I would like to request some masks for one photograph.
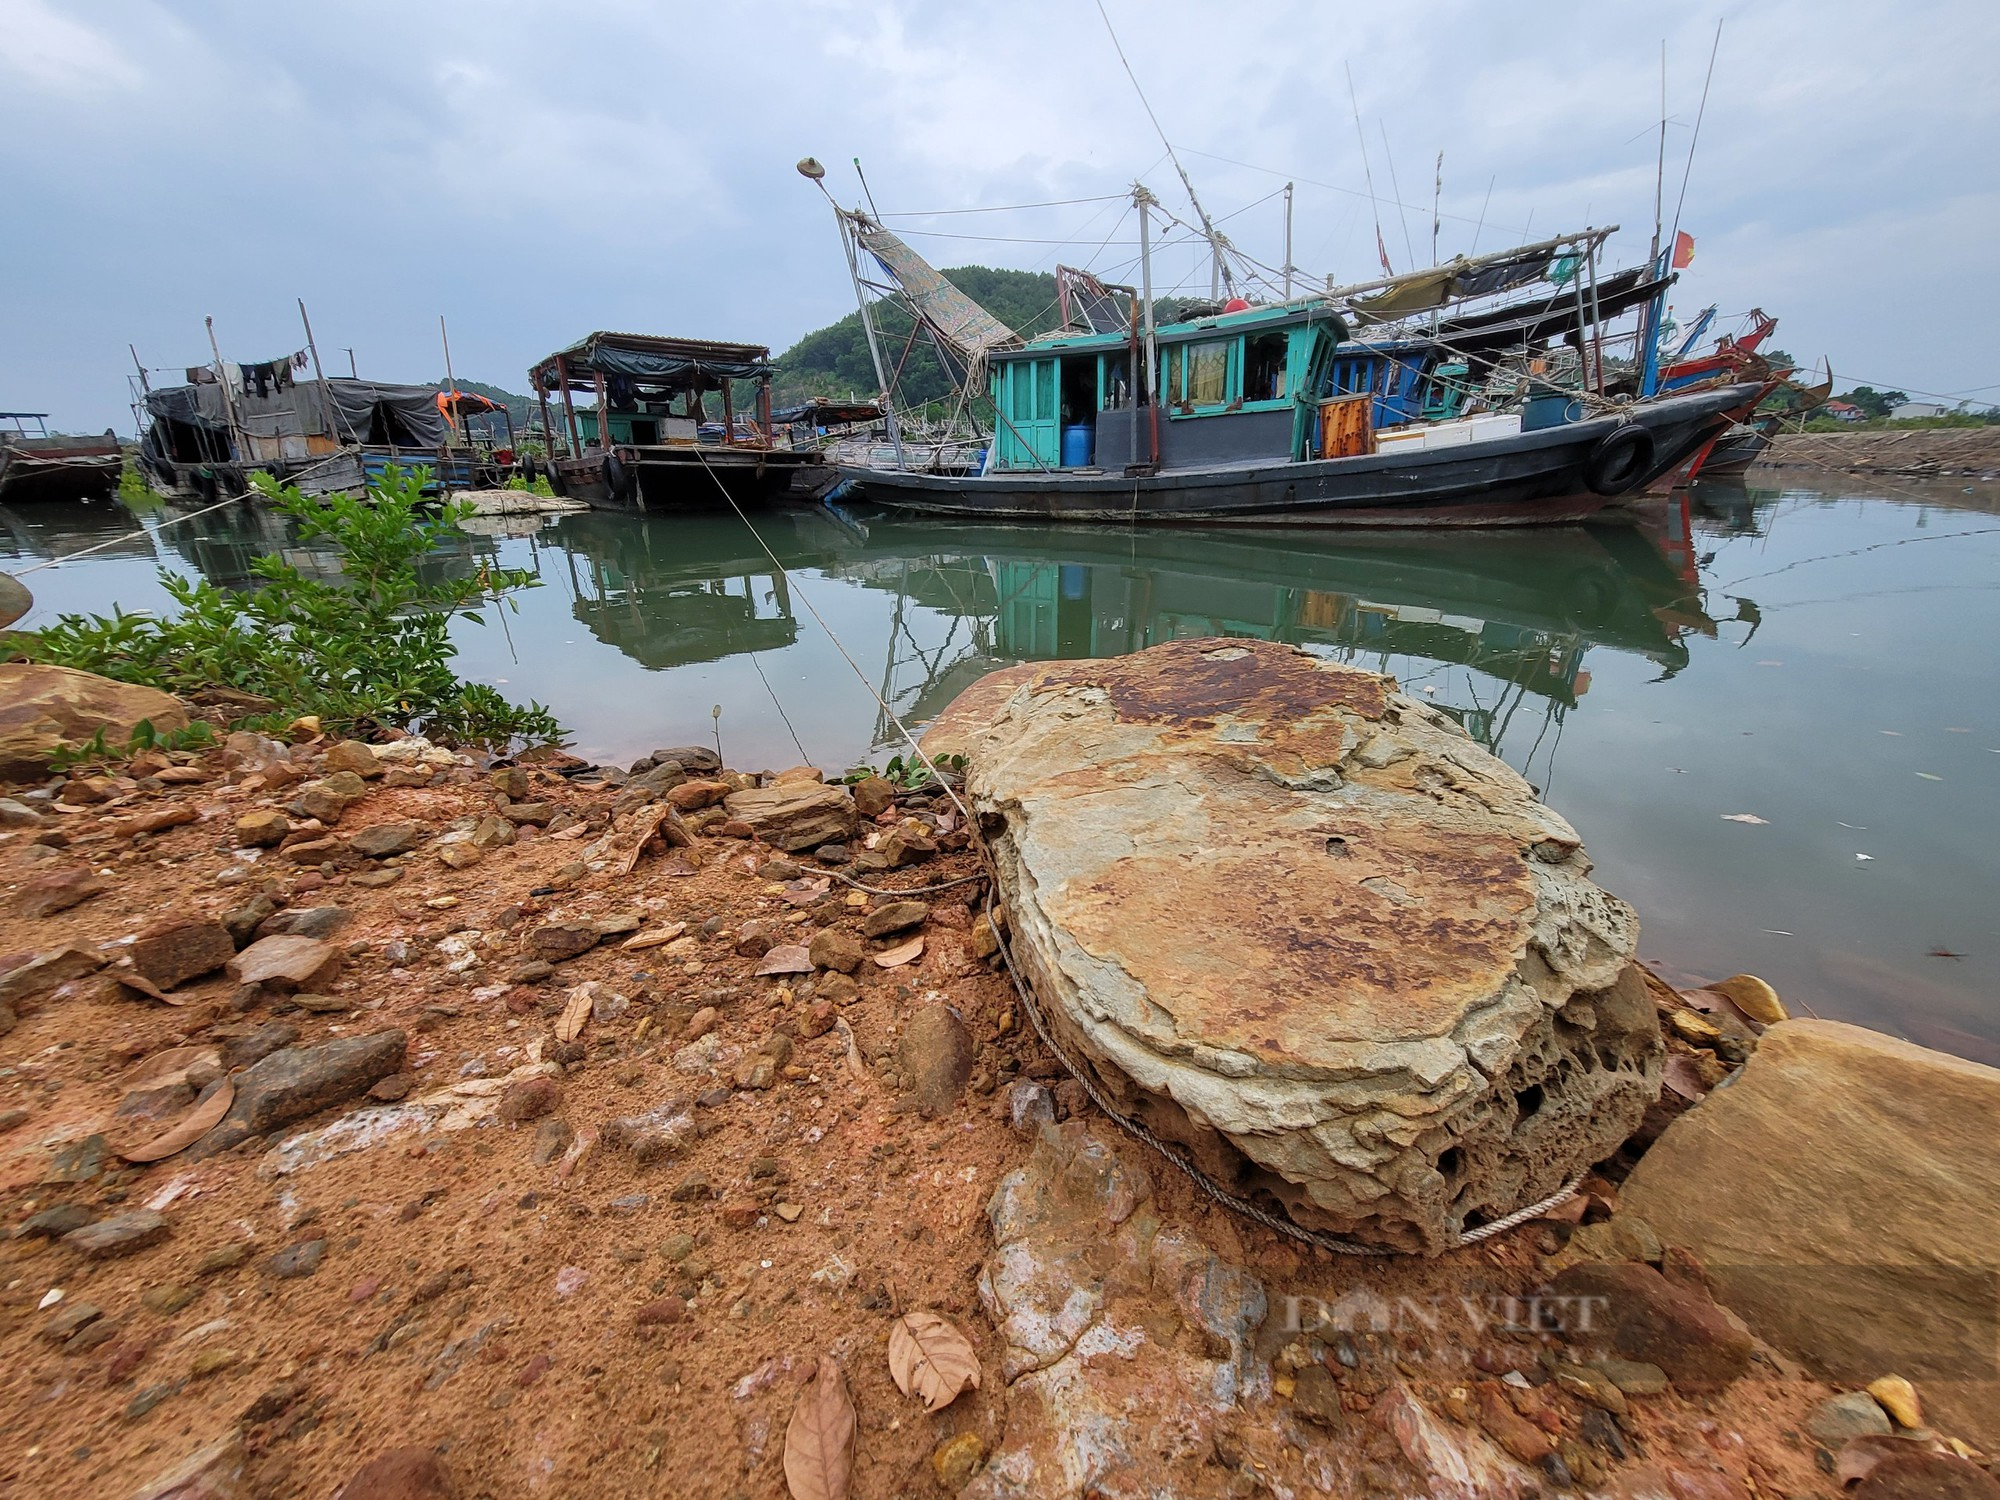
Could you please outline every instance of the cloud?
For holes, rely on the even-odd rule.
[[[338,8],[116,0],[68,11],[39,0],[0,0],[0,129],[16,141],[9,213],[32,232],[0,237],[0,275],[31,294],[0,305],[0,406],[48,407],[76,428],[124,422],[126,341],[165,368],[206,359],[201,317],[212,312],[232,354],[263,358],[297,346],[295,296],[308,299],[323,346],[355,348],[363,372],[417,380],[441,374],[435,320],[448,316],[459,373],[519,387],[530,362],[594,327],[790,342],[852,305],[825,202],[791,171],[798,156],[817,154],[843,202],[862,196],[849,159],[862,157],[877,204],[935,261],[1045,268],[1059,259],[1128,274],[1136,251],[1122,201],[923,218],[919,211],[1120,196],[1141,175],[1182,220],[1193,215],[1092,4],[1034,0],[999,9],[903,0],[819,0],[671,7],[621,0],[559,15],[525,0],[362,0]],[[1975,290],[2000,209],[1975,172],[2000,147],[2000,101],[1982,75],[2000,46],[2000,9],[1986,0],[1925,0],[1898,8],[1854,0],[1693,0],[1667,11],[1611,0],[1565,23],[1523,27],[1518,13],[1469,0],[1439,0],[1421,18],[1348,6],[1104,0],[1136,75],[1209,208],[1245,250],[1272,266],[1281,259],[1281,206],[1258,200],[1295,177],[1295,258],[1311,278],[1370,275],[1376,236],[1345,78],[1352,67],[1384,237],[1398,265],[1428,256],[1435,158],[1444,152],[1440,245],[1445,254],[1592,223],[1623,223],[1613,258],[1638,260],[1651,234],[1662,37],[1669,64],[1667,214],[1672,215],[1718,16],[1726,23],[1683,218],[1702,249],[1675,302],[1775,312],[1782,345],[1912,388],[1985,384],[2000,317]],[[1205,256],[1176,231],[1155,266],[1159,284],[1207,287]]]
[[[98,95],[136,86],[143,76],[139,67],[103,35],[69,16],[61,14],[43,0],[0,0],[0,69],[10,73],[28,90],[75,97]]]

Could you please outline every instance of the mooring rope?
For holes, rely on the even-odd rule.
[[[1203,1171],[1179,1145],[1167,1141],[1116,1107],[1055,1037],[994,918],[998,876],[968,805],[921,747],[907,725],[880,694],[716,474],[697,449],[699,460],[739,519],[854,672],[866,690],[960,811],[984,869],[981,874],[907,891],[878,890],[833,871],[826,872],[845,883],[873,894],[912,895],[986,879],[986,918],[1014,988],[1039,1039],[1097,1107],[1120,1128],[1158,1153],[1218,1205],[1291,1238],[1338,1255],[1387,1256],[1405,1252],[1307,1228],[1230,1191]],[[1540,1216],[1574,1196],[1584,1175],[1581,1171],[1554,1194],[1495,1221],[1458,1234],[1451,1248],[1461,1248],[1485,1241]]]

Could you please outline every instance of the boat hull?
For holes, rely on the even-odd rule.
[[[1763,390],[1759,385],[1742,385],[1636,406],[1623,413],[1479,443],[1327,460],[1229,465],[1132,476],[1075,470],[960,478],[871,469],[842,470],[854,493],[877,504],[928,514],[1090,522],[1354,525],[1452,525],[1546,524],[1580,520],[1683,463]],[[1654,443],[1653,461],[1611,494],[1593,492],[1585,476],[1597,446],[1628,421],[1646,427]]]
[[[115,443],[86,446],[77,443],[59,446],[52,442],[26,447],[0,447],[0,503],[10,504],[65,501],[108,496],[116,490],[123,465],[123,454]]]
[[[615,491],[605,472],[605,455],[589,450],[580,458],[556,458],[552,465],[560,494],[599,509],[659,511],[727,509],[732,501],[739,505],[762,504],[791,492],[795,474],[821,462],[813,452],[709,445],[633,449],[621,446],[618,453],[627,477],[624,492]]]

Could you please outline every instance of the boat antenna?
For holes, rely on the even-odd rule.
[[[1378,128],[1381,134],[1385,157],[1392,182],[1392,188],[1406,245],[1406,252],[1413,267],[1416,260],[1409,230],[1406,205],[1403,200],[1384,121],[1378,117]]]
[[[1363,163],[1373,219],[1379,259],[1385,275],[1395,275],[1388,257],[1381,230],[1378,199],[1374,188],[1363,128],[1359,114],[1357,98],[1350,64],[1345,64],[1352,112]]]
[[[1687,159],[1673,223],[1673,233],[1668,240],[1670,244],[1677,240],[1687,190],[1711,84],[1722,30],[1722,22],[1719,18]]]
[[[1432,266],[1439,263],[1441,219],[1442,167],[1445,153],[1441,149],[1437,155],[1435,167],[1432,236]]]
[[[853,165],[862,186],[865,197],[868,203],[871,216],[879,221],[880,216],[872,196],[872,191],[867,182],[862,167],[860,158],[856,155],[852,160]]]
[[[1664,37],[1661,42],[1660,71],[1660,95],[1661,103],[1656,171],[1655,222],[1649,264],[1657,265],[1661,243],[1663,219],[1664,156],[1667,124],[1667,80],[1666,43]]]
[[[1164,131],[1129,62],[1101,0],[1094,1],[1113,44],[1115,51],[1180,179],[1210,244],[1212,261],[1212,287],[1216,276],[1234,296],[1234,284],[1231,269],[1223,253],[1224,239],[1217,230],[1199,199],[1189,175]]]

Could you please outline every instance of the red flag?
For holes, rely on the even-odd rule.
[[[1684,231],[1676,231],[1670,266],[1676,270],[1688,267],[1694,258],[1695,246],[1694,236]]]
[[[1379,260],[1385,275],[1390,276],[1395,274],[1388,257],[1379,224],[1376,229]]]

